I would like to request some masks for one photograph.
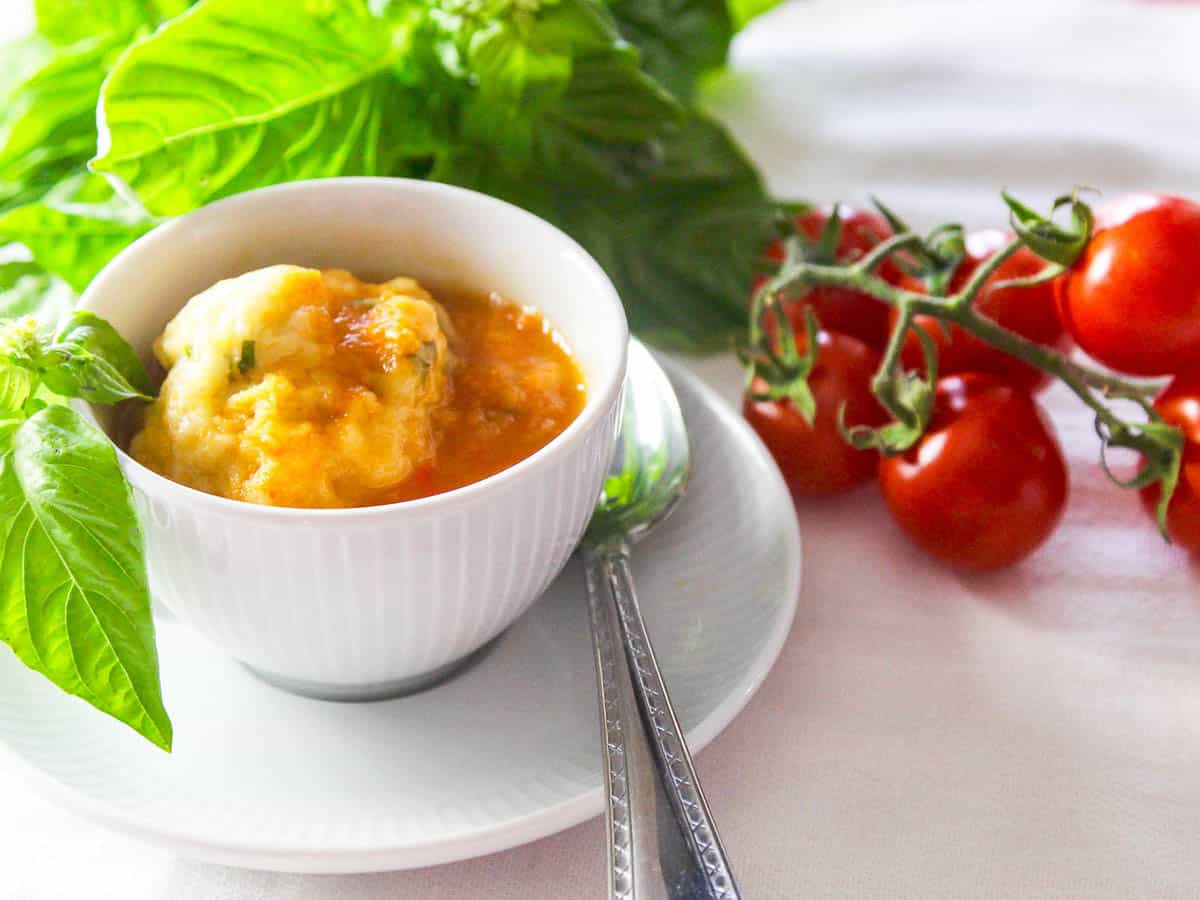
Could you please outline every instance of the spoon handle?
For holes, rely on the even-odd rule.
[[[626,658],[621,651],[621,635],[617,612],[603,563],[594,553],[584,550],[584,558],[605,756],[609,866],[609,893],[612,900],[638,900],[667,898],[655,843],[656,830],[644,826],[656,819],[652,746],[639,723],[639,713]]]
[[[585,558],[606,747],[612,896],[624,900],[642,900],[646,897],[697,897],[705,894],[715,900],[739,900],[740,896],[661,675],[641,614],[629,564],[628,544],[617,542],[598,549],[588,548]],[[658,804],[664,794],[673,812],[673,834],[664,832]],[[682,851],[688,858],[684,863],[671,859]]]

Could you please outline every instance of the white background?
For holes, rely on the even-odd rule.
[[[806,581],[794,630],[776,669],[742,716],[697,761],[748,898],[1195,898],[1200,893],[1200,591],[1187,558],[1160,545],[1133,498],[1108,487],[1098,470],[1089,423],[1061,391],[1046,397],[1070,457],[1074,490],[1065,525],[1042,552],[1014,571],[983,579],[964,579],[928,564],[895,534],[870,489],[845,500],[805,504]],[[1043,3],[1002,4],[817,2],[789,6],[758,23],[736,46],[736,74],[718,88],[717,105],[784,195],[860,201],[872,191],[923,225],[954,217],[975,226],[1001,222],[996,190],[1005,186],[1039,202],[1077,183],[1117,191],[1145,187],[1200,195],[1200,10],[1176,4]],[[372,900],[403,897],[598,898],[604,895],[603,832],[598,820],[523,848],[456,865],[389,875],[321,878],[250,872],[198,864],[138,844],[62,813],[32,792],[17,761],[0,753],[0,898]],[[731,360],[709,360],[697,367],[733,399],[738,377]],[[0,0],[0,31],[18,32],[27,18],[22,0]]]

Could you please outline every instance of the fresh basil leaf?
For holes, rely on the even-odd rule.
[[[21,44],[25,61],[0,97],[0,212],[37,200],[66,175],[83,169],[96,146],[96,102],[107,67],[130,40],[131,35],[108,33],[60,48],[41,38],[28,38]]]
[[[25,403],[31,397],[36,385],[36,375],[28,369],[0,359],[0,419],[6,419],[22,410]]]
[[[618,22],[622,35],[640,50],[644,69],[684,101],[694,100],[702,75],[725,65],[733,36],[753,18],[778,5],[782,0],[608,0],[608,4]]]
[[[660,143],[661,163],[648,177],[625,184],[587,184],[575,202],[560,204],[559,223],[589,249],[614,280],[626,304],[631,327],[662,346],[691,352],[728,348],[745,329],[746,299],[760,252],[770,237],[773,207],[756,170],[720,125],[697,114],[676,134]]]
[[[0,459],[11,451],[12,441],[16,431],[23,423],[24,419],[9,417],[5,415],[0,415]],[[6,527],[3,521],[3,514],[0,512],[0,534],[4,533]]]
[[[663,87],[639,69],[634,55],[624,50],[619,53],[582,56],[574,60],[571,79],[561,104],[547,112],[543,127],[563,127],[591,139],[612,142],[636,142],[650,140],[684,121],[685,112]]]
[[[64,282],[52,276],[35,263],[26,261],[12,261],[0,264],[0,320],[17,318],[32,315],[51,329],[57,326],[69,313],[75,303],[75,294]]]
[[[138,356],[110,323],[88,311],[77,309],[42,356],[40,369],[43,381],[50,390],[64,397],[78,397],[93,403],[109,404],[132,398],[150,399],[153,387]]]
[[[543,216],[567,231],[595,256],[616,285],[633,329],[661,346],[694,353],[729,348],[745,330],[747,296],[761,250],[771,236],[774,208],[754,167],[719,124],[695,114],[684,127],[654,145],[648,161],[643,148],[627,145],[602,145],[550,132],[543,133],[534,174],[520,179],[506,178],[496,167],[468,154],[457,157],[449,173],[456,182],[498,195]]]
[[[525,162],[533,139],[533,122],[547,105],[559,102],[571,75],[571,58],[568,47],[547,45],[536,39],[534,29],[538,22],[535,12],[517,10],[508,21],[489,15],[464,13],[454,14],[435,9],[431,14],[436,54],[449,74],[463,80],[455,97],[456,139],[506,147],[514,162]],[[463,6],[444,2],[442,6]]]
[[[406,152],[404,122],[388,124],[395,79],[390,71],[405,52],[403,34],[371,15],[364,0],[280,0],[256,5],[239,0],[207,0],[128,49],[105,82],[99,107],[100,144],[92,169],[123,180],[152,214],[173,216],[225,195],[281,181],[389,171]]]
[[[131,34],[140,28],[148,26],[152,27],[185,11],[190,4],[189,0],[33,0],[38,32],[57,43],[67,44],[98,35],[112,32]]]
[[[111,64],[135,37],[185,8],[186,0],[35,0],[40,33],[0,47],[0,213],[38,200],[61,179],[83,170],[97,146],[96,107],[102,82]]]
[[[622,39],[610,12],[591,0],[567,0],[509,10],[502,15],[487,7],[439,0],[419,40],[431,43],[444,78],[458,81],[457,89],[442,92],[454,104],[450,113],[442,116],[453,122],[453,132],[445,136],[454,155],[464,146],[489,149],[494,163],[514,172],[529,164],[533,149],[543,128],[569,128],[593,138],[611,141],[635,141],[651,138],[682,118],[682,109],[671,95],[639,68],[637,51]]]
[[[489,156],[488,164],[511,174],[529,170],[546,129],[567,130],[600,141],[637,141],[651,138],[682,119],[683,110],[669,93],[639,68],[637,51],[622,39],[608,10],[591,0],[564,0],[552,4],[532,5],[501,15],[478,8],[471,14],[447,14],[446,9],[462,10],[466,5],[450,0],[441,0],[419,38],[430,43],[441,70],[428,78],[436,83],[438,76],[452,83],[436,95],[446,108],[438,111],[437,120],[450,123],[432,177],[437,178],[454,167],[455,158]]]
[[[110,442],[69,406],[51,406],[32,416],[12,435],[12,449],[0,462],[0,636],[26,665],[46,676],[59,687],[125,723],[163,749],[172,747],[172,725],[163,707],[141,532],[130,492]]]
[[[728,0],[608,0],[623,36],[640,50],[644,69],[682,99],[688,101],[694,97],[698,80],[704,72],[721,67],[725,64],[735,27]]]
[[[498,27],[475,6],[476,15],[433,17],[444,33],[432,40],[445,78],[462,82],[449,96],[465,95],[457,121],[461,130],[448,135],[429,176],[503,197],[558,223],[594,253],[618,284],[634,328],[672,346],[696,350],[728,345],[744,325],[746,295],[756,259],[769,235],[772,210],[756,173],[720,128],[700,118],[690,119],[662,87],[638,68],[636,52],[621,37],[612,16],[597,3],[567,0],[559,4],[530,7]],[[530,60],[545,58],[570,60],[570,76],[564,87],[554,80],[550,64],[531,65]],[[477,117],[472,110],[492,82],[496,85]],[[729,19],[724,4],[715,4],[715,17]],[[506,120],[476,129],[485,116]],[[714,64],[723,60],[726,41],[712,57]],[[440,6],[462,8],[464,4],[443,0]]]
[[[156,223],[140,210],[116,194],[104,179],[94,174],[71,178],[48,193],[40,203],[23,206],[0,216],[0,238],[23,244],[43,269],[61,278],[76,291],[82,292],[99,271],[124,247],[151,229]]]
[[[30,34],[0,44],[3,50],[0,54],[0,97],[7,97],[28,78],[52,57],[55,49],[40,35]]]

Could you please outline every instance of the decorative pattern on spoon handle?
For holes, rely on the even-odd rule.
[[[599,694],[600,714],[605,750],[605,771],[608,794],[607,815],[609,855],[610,893],[613,900],[634,900],[632,863],[633,859],[631,815],[625,749],[625,738],[620,714],[618,678],[619,666],[606,594],[607,587],[603,562],[590,551],[584,551],[584,563]]]
[[[714,900],[740,900],[740,894],[695,772],[687,746],[664,684],[642,617],[629,564],[628,546],[611,547],[605,554],[605,565],[615,601],[633,673],[634,687],[652,725],[665,787],[692,848],[696,861],[706,875],[709,890]]]

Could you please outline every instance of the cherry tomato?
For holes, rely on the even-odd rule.
[[[856,450],[843,439],[838,427],[838,411],[844,403],[846,424],[882,425],[888,417],[870,392],[870,382],[880,361],[877,353],[858,339],[836,333],[820,332],[818,355],[808,381],[816,402],[816,415],[812,426],[808,425],[789,400],[755,401],[748,394],[743,405],[744,415],[760,436],[776,460],[790,488],[796,495],[826,495],[842,492],[869,481],[877,475],[878,455],[873,451]],[[801,332],[797,343],[803,348],[807,341]],[[761,382],[756,382],[756,389],[766,388]]]
[[[974,307],[978,312],[1010,330],[1042,345],[1057,346],[1063,342],[1064,331],[1056,309],[1054,282],[1023,288],[994,289],[993,285],[1000,281],[1031,276],[1041,271],[1048,264],[1027,248],[1023,247],[1001,265],[976,296]],[[956,326],[951,326],[949,342],[942,327],[933,317],[918,316],[913,320],[933,341],[938,351],[939,375],[979,372],[995,375],[1031,391],[1048,384],[1049,375],[987,344]],[[966,240],[967,255],[952,276],[949,287],[951,293],[961,289],[978,267],[1006,244],[1013,236],[997,229],[971,233]],[[902,351],[902,361],[906,368],[924,371],[924,359],[917,336],[910,331]],[[894,326],[897,314],[892,310],[891,321]]]
[[[1173,542],[1194,553],[1200,553],[1200,371],[1194,371],[1173,380],[1156,400],[1154,406],[1165,421],[1182,429],[1186,441],[1180,477],[1167,509],[1167,528]],[[1158,483],[1143,488],[1141,495],[1147,511],[1154,517],[1160,494]]]
[[[880,483],[885,502],[900,527],[929,554],[957,567],[985,571],[1013,563],[1028,555],[1050,535],[1060,518],[1068,492],[1067,471],[1060,448],[1029,393],[988,375],[965,374],[940,379],[936,387],[935,411],[929,429],[915,446],[903,454],[881,460]]]
[[[1200,265],[1196,264],[1200,247],[1200,205],[1178,196],[1142,194],[1125,196],[1095,210],[1095,227],[1088,245],[1062,281],[1058,291],[1058,307],[1062,321],[1079,346],[1097,360],[1117,370],[1142,375],[1173,374],[1195,366],[1200,356]]]
[[[882,350],[886,343],[888,334],[888,306],[866,295],[848,289],[820,286],[811,289],[801,297],[786,301],[786,310],[796,332],[804,330],[804,311],[807,306],[813,308],[823,329],[856,337],[875,349]],[[838,206],[841,228],[835,255],[837,262],[852,262],[860,258],[879,242],[892,235],[892,229],[882,217],[872,212],[843,205]],[[799,232],[810,241],[817,241],[833,208],[809,211],[795,218],[795,223]],[[906,276],[890,258],[880,266],[878,273],[887,280],[897,283]],[[776,239],[768,247],[766,255],[772,262],[782,262],[785,257],[782,242]],[[755,282],[755,289],[766,279],[760,279]]]

